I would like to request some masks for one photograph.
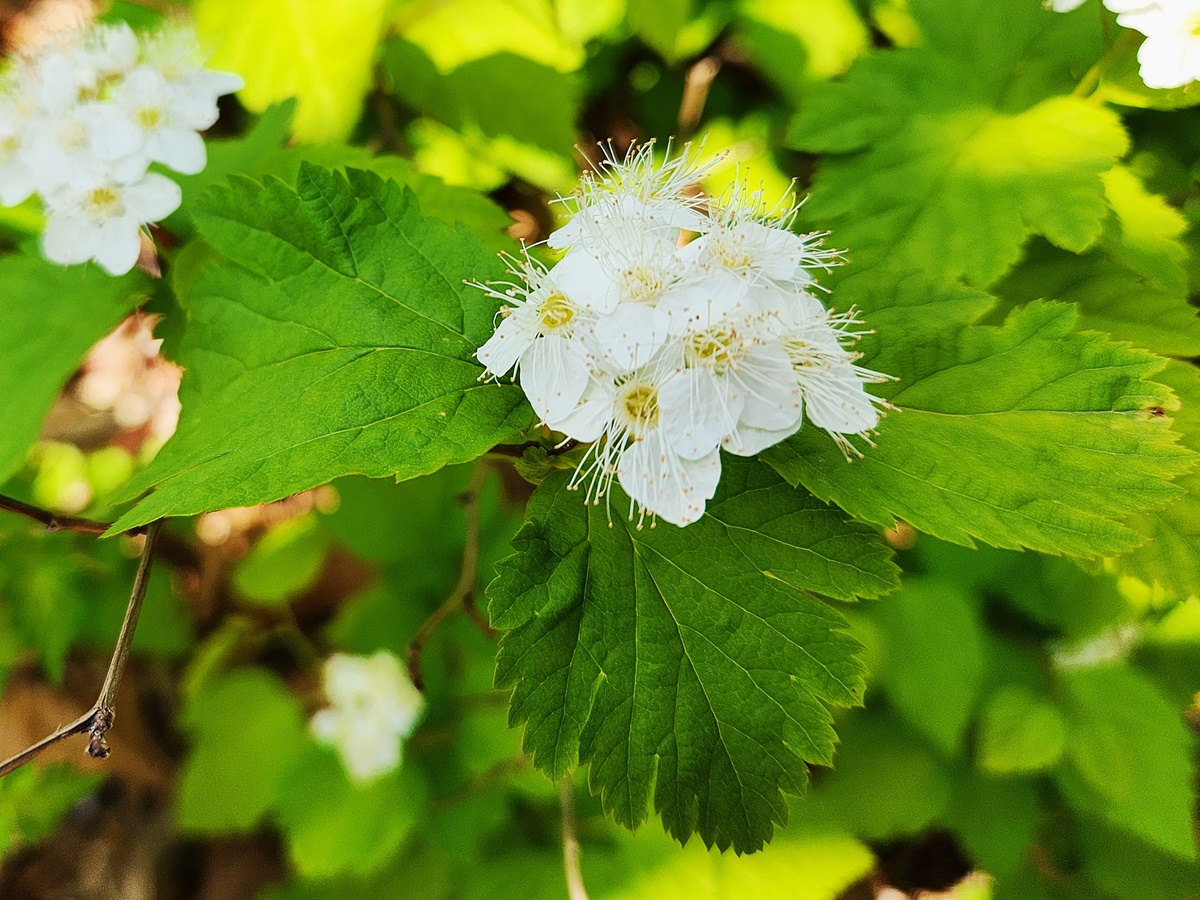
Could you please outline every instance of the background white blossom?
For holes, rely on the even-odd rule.
[[[368,657],[334,654],[326,660],[323,670],[323,688],[330,705],[314,714],[310,723],[311,732],[318,741],[337,750],[349,775],[356,781],[368,782],[397,768],[402,760],[403,741],[414,729],[423,708],[423,698],[406,674],[397,658],[385,650]]]
[[[143,226],[164,219],[180,205],[181,191],[173,180],[148,168],[155,162],[186,175],[201,171],[207,159],[201,132],[218,120],[217,98],[242,87],[239,76],[208,70],[194,34],[180,26],[140,37],[125,23],[68,32],[30,56],[19,58],[0,79],[0,205],[13,206],[39,194],[47,219],[41,250],[50,261],[68,265],[94,260],[114,276],[131,270],[140,258]]]

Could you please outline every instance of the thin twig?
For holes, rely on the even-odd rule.
[[[572,781],[569,775],[562,779],[560,792],[562,816],[563,846],[564,867],[570,900],[589,900],[583,880],[580,861],[580,845],[577,837],[573,787]]]
[[[47,510],[4,495],[0,495],[0,510],[10,511],[34,520],[44,525],[48,532],[69,531],[93,534],[104,534],[112,524],[66,515],[59,515]]]
[[[449,596],[426,620],[408,645],[406,654],[409,674],[412,681],[419,690],[425,690],[420,657],[426,643],[449,616],[460,609],[474,610],[473,597],[477,580],[480,545],[479,497],[487,472],[485,465],[479,462],[475,468],[470,485],[460,499],[466,517],[466,531],[464,548],[458,581]],[[474,618],[480,616],[476,609]]]
[[[130,597],[115,648],[98,698],[94,706],[83,716],[53,733],[0,765],[0,779],[31,760],[48,748],[75,734],[88,733],[87,753],[94,758],[106,758],[110,752],[105,736],[113,725],[115,714],[115,702],[147,589],[155,541],[161,527],[161,520],[157,520],[148,527]]]

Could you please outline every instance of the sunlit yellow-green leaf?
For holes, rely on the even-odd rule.
[[[362,100],[370,85],[376,46],[381,35],[388,6],[387,0],[339,0],[336,4],[319,0],[197,0],[195,7],[196,27],[203,43],[213,49],[210,67],[238,72],[247,83],[238,96],[247,107],[258,113],[285,99],[295,97],[299,103],[293,125],[296,136],[313,142],[346,138],[360,115]]]

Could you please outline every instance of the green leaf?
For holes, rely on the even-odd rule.
[[[0,855],[7,859],[11,859],[13,851],[22,845],[36,843],[51,833],[59,821],[71,808],[99,785],[102,777],[94,773],[85,773],[64,764],[56,763],[44,767],[26,766],[6,776],[0,783]]]
[[[498,263],[469,232],[420,215],[412,193],[368,173],[350,171],[346,178],[307,165],[300,172],[297,193],[275,179],[260,185],[247,181],[209,193],[199,218],[202,234],[230,263],[204,270],[193,292],[192,321],[180,355],[185,373],[180,428],[152,464],[127,486],[120,499],[128,499],[153,486],[156,490],[114,526],[119,530],[166,515],[182,515],[273,500],[353,472],[406,479],[475,458],[528,423],[531,416],[518,387],[482,382],[474,351],[490,334],[497,304],[462,283],[495,274]]]
[[[270,530],[238,563],[233,574],[233,585],[242,598],[255,603],[269,606],[282,604],[311,586],[318,576],[325,561],[328,542],[326,535],[320,531],[316,517],[310,515],[282,522]]]
[[[336,753],[313,744],[297,758],[293,769],[283,782],[277,800],[279,821],[285,833],[291,859],[298,872],[306,878],[320,879],[342,874],[367,874],[379,869],[394,857],[424,811],[426,787],[412,766],[404,766],[362,786],[349,781]]]
[[[808,797],[794,808],[798,826],[820,827],[829,830],[845,830],[866,840],[883,841],[921,833],[945,811],[951,799],[951,784],[946,765],[928,745],[908,729],[904,723],[879,710],[852,713],[838,723],[841,742],[834,769],[813,786]]]
[[[1178,446],[1165,418],[1147,411],[1174,405],[1169,390],[1146,380],[1165,365],[1162,361],[1097,334],[1074,332],[1075,310],[1067,304],[1035,303],[1017,311],[999,328],[971,325],[990,308],[992,298],[971,289],[931,284],[918,276],[865,275],[845,279],[833,291],[839,306],[856,304],[875,333],[863,339],[864,364],[898,378],[876,391],[900,408],[883,419],[874,446],[849,466],[828,437],[809,428],[762,454],[785,477],[864,520],[891,527],[897,517],[941,539],[972,546],[975,538],[996,546],[1091,557],[1127,552],[1143,540],[1138,531],[1123,521],[1136,511],[1162,507],[1181,492],[1168,482],[1191,466],[1191,453]]]
[[[507,137],[569,157],[575,140],[575,125],[580,105],[580,87],[574,76],[508,51],[464,63],[448,73],[440,72],[417,45],[398,40],[389,44],[385,59],[396,95],[410,106],[459,130],[475,130],[489,137]]]
[[[912,727],[950,755],[955,752],[975,705],[984,675],[983,631],[974,605],[957,584],[949,580],[909,578],[898,592],[871,612],[883,638],[883,660],[878,674],[891,701]]]
[[[976,754],[980,769],[993,774],[1008,774],[1043,770],[1056,764],[1062,755],[1066,738],[1066,727],[1061,714],[1055,706],[1020,686],[1005,685],[988,700],[981,714]]]
[[[739,42],[764,74],[788,97],[794,99],[804,95],[812,82],[842,74],[869,47],[869,33],[851,0],[812,0],[802,5],[777,3],[772,0],[742,0],[736,25]]]
[[[204,171],[195,175],[179,177],[184,199],[181,209],[167,221],[176,233],[191,234],[195,231],[190,212],[203,191],[216,184],[224,184],[228,176],[241,174],[260,178],[270,174],[294,186],[304,161],[335,169],[356,168],[367,170],[412,189],[424,215],[436,217],[452,225],[459,220],[477,232],[488,248],[496,251],[513,249],[514,243],[504,232],[514,221],[500,206],[476,191],[446,183],[439,178],[417,171],[409,160],[393,155],[373,155],[365,148],[342,145],[297,144],[285,147],[295,103],[287,102],[268,109],[242,138],[208,141],[209,161]]]
[[[858,63],[844,82],[821,89],[793,122],[788,139],[798,149],[836,153],[824,158],[805,211],[815,226],[832,231],[834,243],[849,248],[856,265],[887,264],[989,284],[1015,264],[1028,234],[1038,232],[1060,247],[1082,251],[1099,236],[1106,211],[1102,176],[1127,149],[1127,139],[1117,114],[1095,103],[1056,95],[1095,42],[1094,25],[1085,32],[1078,17],[1058,17],[1025,0],[972,0],[958,4],[912,3],[926,33],[924,47],[878,53]]]
[[[1177,597],[1200,595],[1200,472],[1184,475],[1177,483],[1186,493],[1173,504],[1159,511],[1138,516],[1132,524],[1151,539],[1119,562],[1120,568],[1151,584],[1158,584]],[[1156,378],[1173,389],[1181,399],[1181,408],[1174,412],[1173,426],[1183,434],[1183,445],[1200,452],[1200,372],[1191,364],[1172,362]]]
[[[674,61],[680,33],[693,15],[693,0],[661,0],[653,3],[630,3],[627,15],[627,22],[633,33],[669,61]]]
[[[782,834],[767,853],[744,857],[717,854],[698,846],[661,848],[658,854],[650,855],[657,838],[640,835],[629,843],[638,856],[621,867],[632,872],[624,885],[605,896],[608,900],[641,900],[651,897],[661,900],[837,900],[847,888],[870,873],[876,863],[873,854],[859,839],[831,830]]]
[[[370,85],[376,46],[382,33],[389,4],[384,0],[343,0],[335,5],[316,0],[197,0],[194,11],[197,30],[203,43],[213,50],[210,67],[237,72],[245,79],[245,87],[238,96],[246,107],[257,113],[293,96],[298,101],[294,127],[295,135],[303,140],[326,141],[347,138],[359,116],[363,99]]]
[[[1063,674],[1064,706],[1068,722],[1067,764],[1059,772],[1059,782],[1071,803],[1083,813],[1101,816],[1114,825],[1183,860],[1197,860],[1194,817],[1194,741],[1183,721],[1182,712],[1172,707],[1149,681],[1134,671],[1120,665],[1070,671]]]
[[[969,770],[962,770],[955,778],[949,806],[940,818],[951,829],[970,855],[976,867],[1001,880],[1019,869],[1037,840],[1041,813],[1041,799],[1036,781],[1010,778],[996,779],[982,776]]]
[[[1081,328],[1098,330],[1164,355],[1187,357],[1200,355],[1200,318],[1188,299],[1187,277],[1183,265],[1188,252],[1178,239],[1186,227],[1186,220],[1160,197],[1149,193],[1139,179],[1125,167],[1118,166],[1104,176],[1107,200],[1111,210],[1096,248],[1081,257],[1061,251],[1040,240],[1032,242],[1022,263],[995,287],[998,294],[1015,304],[1037,299],[1054,299],[1075,303],[1079,311]]]
[[[808,780],[804,762],[830,764],[834,738],[826,705],[859,704],[863,671],[841,616],[806,590],[843,598],[879,595],[893,586],[895,574],[886,547],[875,533],[786,484],[758,462],[728,457],[719,491],[702,519],[684,530],[668,526],[637,530],[620,516],[626,502],[618,492],[608,509],[585,505],[561,471],[546,478],[529,504],[528,522],[513,542],[518,554],[503,562],[489,592],[492,623],[508,632],[501,642],[496,684],[512,688],[511,722],[525,725],[524,746],[538,767],[557,779],[577,763],[591,763],[590,783],[617,820],[633,828],[644,820],[651,801],[671,833],[682,841],[696,830],[707,844],[744,852],[760,848],[787,814],[783,793],[798,794]]]
[[[92,265],[68,267],[55,266],[31,255],[13,254],[0,258],[0,284],[4,285],[5,303],[4,327],[0,331],[0,422],[0,483],[15,473],[41,431],[43,421],[66,381],[77,369],[87,351],[143,300],[144,279],[138,271],[116,279]]]
[[[177,819],[181,828],[194,831],[234,831],[252,829],[272,806],[285,783],[294,761],[307,740],[298,700],[278,680],[261,669],[240,670],[204,685],[189,701],[182,717],[194,741],[180,777],[177,801]]]

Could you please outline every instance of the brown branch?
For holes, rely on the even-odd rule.
[[[407,647],[406,654],[408,670],[411,680],[419,690],[424,690],[425,685],[421,667],[421,654],[425,645],[447,618],[460,609],[465,609],[477,624],[483,620],[481,614],[475,609],[473,601],[478,572],[480,545],[479,497],[487,472],[487,467],[481,462],[476,464],[470,485],[460,499],[466,517],[466,536],[458,581],[449,596],[429,617],[421,626]],[[490,634],[491,630],[484,620],[484,625]]]
[[[53,733],[0,765],[0,778],[25,764],[50,747],[76,734],[86,733],[88,737],[87,753],[94,758],[105,758],[110,753],[105,734],[112,728],[115,716],[114,705],[130,650],[148,585],[155,541],[161,527],[161,519],[148,526],[130,597],[115,648],[98,698],[94,706],[83,716]]]
[[[564,867],[570,900],[589,900],[583,880],[580,861],[580,845],[577,837],[573,785],[569,775],[562,779],[560,792],[562,815],[563,849]]]
[[[99,535],[105,533],[112,524],[66,515],[59,515],[47,510],[4,495],[0,495],[0,510],[6,510],[26,517],[43,524],[48,532],[69,531]],[[140,533],[146,529],[142,527],[129,533]]]

